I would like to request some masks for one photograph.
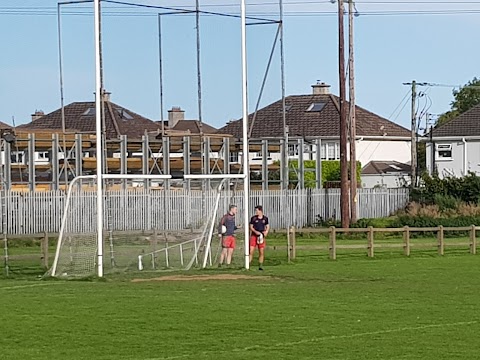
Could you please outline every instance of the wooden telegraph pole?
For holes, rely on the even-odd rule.
[[[348,175],[347,148],[347,142],[348,134],[347,129],[346,106],[346,89],[345,66],[345,51],[344,46],[345,42],[344,35],[344,0],[338,0],[339,50],[339,61],[340,105],[340,159],[341,181],[341,194],[340,198],[341,208],[341,222],[343,228],[348,228],[350,224],[349,194]]]
[[[349,102],[350,106],[349,110],[350,140],[350,199],[351,223],[355,223],[357,220],[357,181],[356,140],[356,127],[355,94],[355,84],[354,61],[354,4],[353,0],[349,0],[349,76]]]

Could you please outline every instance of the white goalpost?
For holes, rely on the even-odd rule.
[[[94,0],[94,16],[95,62],[95,97],[96,119],[96,176],[76,178],[93,179],[96,183],[96,200],[95,204],[96,212],[96,229],[95,233],[96,241],[95,257],[96,275],[100,277],[104,277],[104,202],[103,179],[125,179],[124,175],[117,175],[103,174],[103,151],[102,140],[101,96],[103,91],[101,79],[100,10],[100,0]],[[246,0],[240,0],[241,24],[242,103],[243,132],[242,153],[242,160],[243,174],[236,176],[243,178],[243,205],[244,209],[243,218],[245,243],[244,250],[244,268],[249,269],[248,225],[249,221],[249,194],[248,133],[248,114],[246,36]],[[66,243],[64,236],[66,232],[64,227],[60,234],[54,264],[50,275],[57,276],[63,248]],[[135,179],[160,179],[159,175],[131,175]],[[81,237],[80,243],[91,244],[92,240],[91,236]],[[62,225],[67,226],[68,203],[62,221]],[[86,262],[85,269],[89,268],[91,261],[91,256],[81,260]],[[69,188],[67,198],[67,204],[72,195],[72,182]],[[237,175],[217,175],[217,178],[228,177],[233,178]],[[204,175],[203,179],[210,179],[216,175]],[[208,235],[212,235],[214,226],[213,221]],[[170,179],[169,175],[162,175],[164,180]],[[201,175],[197,175],[196,179],[201,179]],[[207,263],[204,258],[204,265]]]
[[[217,240],[216,231],[221,216],[227,211],[230,204],[234,203],[238,205],[239,213],[248,214],[243,201],[244,196],[231,190],[232,181],[245,181],[244,176],[231,174],[199,175],[188,175],[180,179],[174,179],[169,175],[138,175],[104,174],[103,180],[117,181],[117,188],[125,181],[141,181],[162,182],[171,181],[170,187],[131,187],[115,189],[115,184],[104,189],[101,197],[102,203],[102,214],[95,207],[96,193],[79,187],[79,182],[97,181],[96,175],[77,177],[69,184],[54,261],[48,275],[59,277],[85,277],[99,274],[99,263],[102,263],[101,274],[117,272],[166,269],[187,270],[191,268],[205,268],[217,262],[221,246]],[[99,218],[106,218],[99,236],[97,232]],[[206,190],[202,183],[207,181],[215,187]],[[193,189],[184,189],[184,181],[189,181]],[[248,242],[244,242],[239,248],[248,248]],[[201,204],[206,201],[206,214]],[[236,262],[236,266],[244,264]],[[106,255],[103,249],[108,249]]]

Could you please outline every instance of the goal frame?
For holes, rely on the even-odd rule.
[[[95,94],[96,124],[96,179],[97,197],[96,195],[97,211],[100,215],[97,220],[97,242],[102,241],[103,223],[103,179],[108,178],[109,174],[103,174],[103,158],[102,131],[101,98],[103,94],[103,85],[101,75],[101,28],[100,24],[101,10],[100,6],[101,0],[93,0],[94,12],[95,71]],[[244,186],[244,220],[245,242],[245,268],[249,270],[249,248],[248,244],[249,232],[249,217],[248,213],[249,207],[249,192],[250,188],[249,169],[248,113],[247,72],[247,35],[246,30],[247,26],[246,7],[246,0],[239,0],[240,10],[240,15],[241,39],[240,43],[241,53],[241,76],[242,98],[242,159]],[[98,259],[97,263],[98,267],[98,276],[103,278],[103,248],[101,245],[98,249]],[[202,175],[205,176],[215,176],[213,175]]]
[[[149,174],[151,175],[140,174],[136,175],[132,174],[102,174],[99,180],[97,175],[84,175],[75,177],[70,183],[68,187],[67,195],[61,222],[61,225],[51,274],[54,278],[56,276],[57,268],[66,225],[71,196],[73,189],[80,180],[94,180],[102,184],[104,180],[171,180],[172,175],[165,175]],[[97,252],[97,276],[102,278],[104,274],[103,259],[103,243],[104,239],[103,224],[103,189],[100,195],[102,204],[101,208],[97,208],[97,240],[96,244]],[[245,181],[245,174],[208,174],[206,175],[183,175],[182,180],[223,180],[242,179]],[[244,221],[246,221],[244,226],[245,236],[245,268],[249,269],[249,248],[248,237],[249,233],[248,224],[248,208],[245,206],[244,215]],[[206,247],[206,254],[208,254],[211,246],[211,239],[213,235],[215,225],[213,220],[209,226]],[[249,193],[244,193],[244,203],[248,204]],[[202,268],[206,268],[207,259],[206,255],[203,261]],[[98,223],[102,224],[101,232],[98,229]],[[215,213],[218,209],[218,204],[216,203]]]

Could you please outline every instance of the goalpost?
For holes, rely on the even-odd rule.
[[[100,45],[101,41],[100,30],[100,0],[94,0],[94,28],[95,50],[95,97],[96,119],[96,170],[97,176],[93,177],[96,181],[96,259],[95,264],[98,277],[104,277],[104,260],[103,245],[104,239],[103,234],[104,228],[103,193],[103,180],[111,178],[115,175],[103,174],[103,159],[102,132],[101,105],[102,88],[101,77],[101,64]],[[249,267],[248,224],[249,220],[249,202],[248,196],[249,192],[248,125],[247,73],[246,40],[246,0],[240,0],[241,24],[241,43],[242,99],[242,109],[243,125],[242,130],[243,136],[242,149],[243,183],[244,228],[245,243],[244,254],[244,265],[247,270]],[[52,275],[57,275],[57,270],[62,243],[60,240],[62,233],[60,235],[54,266],[52,269]],[[135,175],[137,180],[143,176]],[[70,197],[72,187],[69,189]],[[68,215],[66,210],[64,218]]]
[[[239,207],[239,212],[248,215],[248,210],[244,205],[244,194],[237,194],[230,189],[233,181],[245,180],[243,175],[226,174],[202,175],[187,175],[180,179],[174,179],[169,175],[138,175],[104,174],[102,179],[116,181],[118,188],[125,180],[154,183],[162,182],[160,187],[135,187],[133,181],[128,188],[115,189],[115,184],[109,188],[103,189],[101,213],[95,205],[96,193],[78,187],[78,181],[97,180],[96,175],[75,177],[69,185],[53,265],[48,274],[57,277],[85,277],[99,274],[98,264],[102,264],[101,274],[126,271],[168,269],[187,270],[193,267],[204,268],[217,262],[220,250],[220,242],[215,241],[220,218],[227,211],[230,204],[234,203]],[[107,219],[100,233],[97,233],[98,219]],[[207,181],[215,187],[206,190],[203,183]],[[190,181],[191,189],[184,189],[183,181]],[[206,200],[206,214],[201,205]],[[168,181],[172,182],[168,188],[164,184]],[[244,248],[249,249],[245,241]]]

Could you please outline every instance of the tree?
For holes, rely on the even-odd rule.
[[[480,103],[480,79],[475,77],[464,86],[457,90],[453,90],[453,95],[454,99],[451,103],[451,109],[445,113],[440,116],[437,121],[436,126],[437,127],[445,123],[463,113],[469,110]]]

